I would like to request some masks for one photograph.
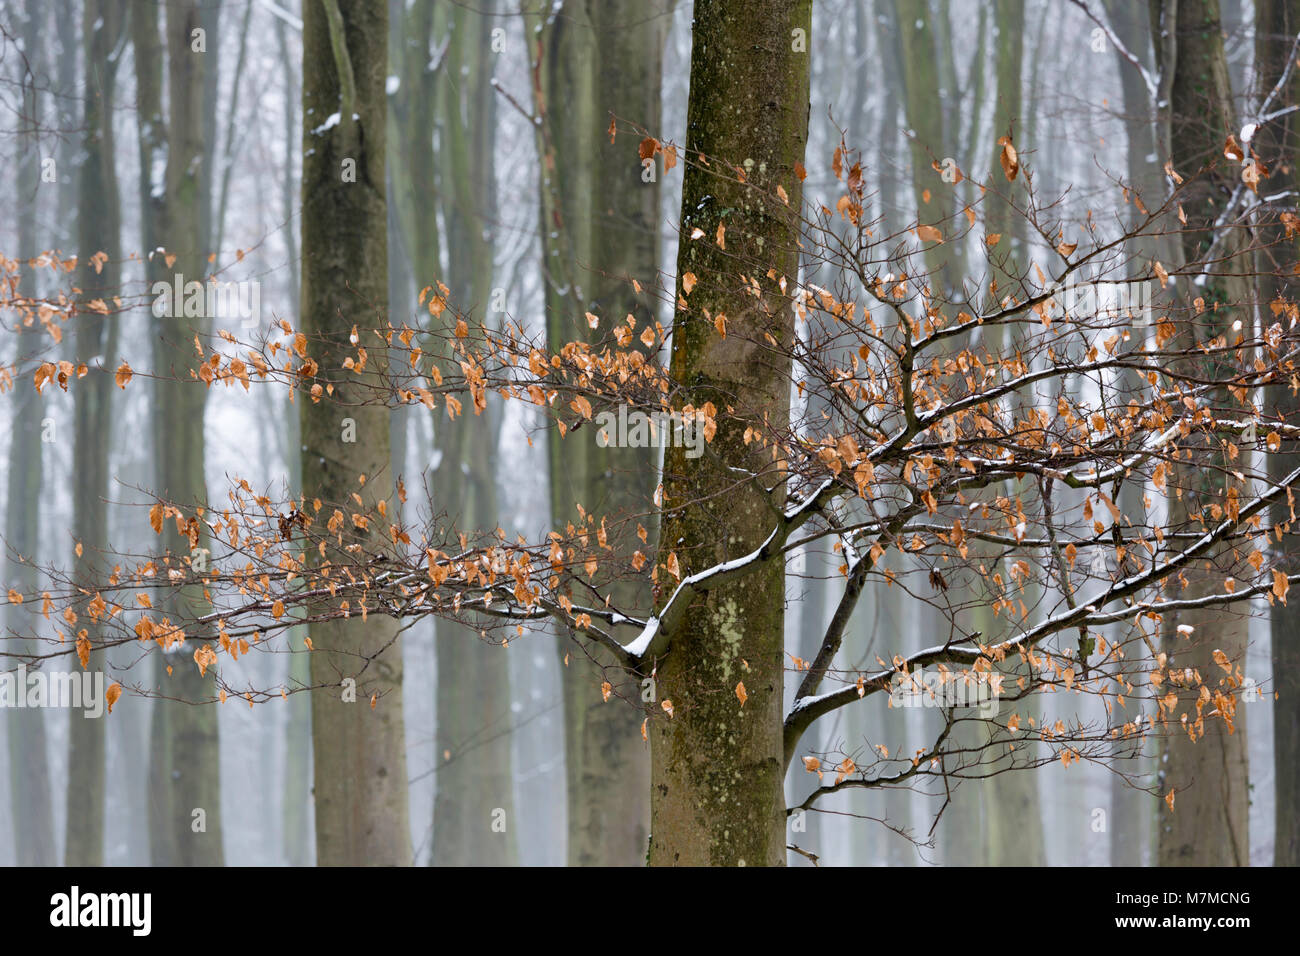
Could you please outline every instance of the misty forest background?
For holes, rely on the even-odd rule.
[[[542,20],[533,0],[389,3],[388,288],[392,315],[420,316],[419,289],[441,279],[459,306],[490,319],[496,310],[537,330],[557,311],[584,312],[571,286],[547,282],[547,258],[568,254],[585,268],[582,294],[600,298],[609,277],[674,271],[682,169],[643,182],[637,131],[680,144],[685,138],[692,13],[691,0],[561,0],[548,4],[546,89],[556,169],[539,162],[530,35]],[[108,253],[131,308],[114,318],[106,353],[148,367],[156,318],[150,313],[145,256],[159,227],[149,212],[168,149],[189,148],[200,164],[196,190],[170,199],[216,257],[189,267],[259,284],[262,324],[299,314],[302,38],[299,0],[195,0],[206,48],[201,61],[169,56],[169,20],[185,2],[0,0],[0,249],[15,255]],[[1039,193],[1082,211],[1122,180],[1152,183],[1163,165],[1151,141],[1149,94],[1138,72],[1078,5],[1062,0],[816,0],[808,44],[812,67],[806,198],[832,205],[837,193],[829,159],[842,134],[860,149],[874,212],[901,226],[931,202],[932,162],[951,156],[971,176],[997,169],[997,139],[1011,128]],[[633,851],[598,861],[576,853],[572,783],[625,798],[632,818],[646,807],[644,766],[566,760],[564,648],[539,636],[503,648],[478,641],[463,626],[421,619],[402,641],[411,845],[417,864],[640,862]],[[128,695],[106,721],[105,819],[101,839],[103,864],[311,865],[314,861],[310,699],[302,693],[250,709],[238,702],[198,708]],[[936,804],[906,791],[848,792],[810,813],[798,842],[827,864],[1151,864],[1157,800],[1092,764],[964,785],[927,848],[892,831],[907,828],[924,844]],[[278,493],[298,485],[297,419],[282,390],[216,388],[182,401],[161,384],[111,391],[87,455],[107,478],[106,537],[120,553],[143,554],[154,546],[141,513],[164,457],[202,471],[211,500],[221,502],[232,473]],[[512,402],[475,421],[464,441],[439,434],[442,419],[407,408],[391,414],[393,473],[474,510],[477,524],[543,534],[559,506],[545,422]],[[10,549],[56,566],[70,561],[78,496],[93,486],[74,464],[74,396],[20,387],[0,397],[7,452],[0,467],[0,531]],[[66,781],[77,771],[68,711],[0,712],[0,864],[74,862]],[[1274,699],[1269,608],[1260,605],[1244,670],[1268,692],[1249,706],[1250,862],[1275,861],[1275,715],[1296,702]],[[873,584],[856,612],[842,653],[849,665],[922,647],[929,610]],[[787,699],[798,680],[793,660],[813,655],[831,608],[830,590],[809,565],[832,558],[808,553],[787,580]],[[1221,0],[1231,86],[1243,105],[1258,92],[1256,60],[1266,0]],[[208,793],[206,849],[197,855],[164,835],[185,814],[167,780],[177,748],[198,752],[211,774],[193,784]],[[307,680],[301,640],[221,664],[227,682],[271,688]],[[1153,62],[1145,2],[1091,0],[1136,58]],[[809,748],[831,749],[885,714],[883,697],[816,726]],[[97,203],[79,202],[79,181],[98,109],[106,110]],[[159,658],[129,647],[109,652],[111,663],[144,681]],[[1104,717],[1096,700],[1046,699],[1047,714]],[[561,250],[547,211],[560,195],[577,250]],[[579,711],[599,704],[599,687],[589,682],[567,696]],[[0,344],[0,361],[14,367],[27,346],[13,335]],[[595,211],[615,179],[631,202]],[[894,713],[899,740],[924,714]],[[810,783],[797,771],[786,780],[793,803]],[[636,739],[637,718],[607,728]],[[491,827],[493,809],[504,809],[505,833]],[[605,131],[613,114],[622,132],[613,144]],[[586,229],[603,215],[615,228]]]

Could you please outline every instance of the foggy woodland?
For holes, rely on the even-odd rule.
[[[1300,622],[1287,597],[1300,575],[1295,506],[1300,477],[1300,173],[1300,2],[1292,0],[186,0],[0,0],[0,414],[7,451],[0,469],[0,863],[11,866],[412,866],[1286,866],[1300,863]]]

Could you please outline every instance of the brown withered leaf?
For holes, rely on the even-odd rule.
[[[1020,166],[1018,154],[1009,137],[1003,136],[998,140],[998,144],[1002,147],[999,156],[1001,166],[1008,181],[1013,181],[1017,176]]]

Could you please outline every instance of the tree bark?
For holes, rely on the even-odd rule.
[[[112,358],[117,351],[117,323],[112,298],[120,293],[120,202],[116,172],[113,126],[117,59],[112,55],[125,22],[125,9],[120,0],[107,0],[100,4],[84,4],[82,24],[86,71],[81,162],[78,172],[78,286],[81,290],[74,343],[77,361],[88,365],[87,375],[70,388],[74,393],[74,493],[73,524],[81,552],[74,561],[74,582],[88,590],[102,578],[98,551],[107,545],[107,494],[113,376]],[[70,715],[65,842],[65,866],[100,866],[104,861],[105,777],[105,723],[74,710]],[[88,597],[77,610],[79,620],[72,628],[94,648],[102,630],[85,609]],[[91,674],[102,667],[102,651],[92,650],[84,669]],[[101,251],[107,256],[98,271],[91,258]]]
[[[1013,770],[995,775],[983,785],[987,824],[986,856],[980,862],[991,865],[1045,866],[1045,849],[1038,778],[1034,770]],[[1023,128],[1022,66],[1025,23],[1025,0],[997,0],[996,11],[997,40],[995,45],[996,97],[993,131],[997,137],[1008,136],[1023,147],[1022,137],[1012,135],[1015,129]],[[992,177],[1009,198],[986,197],[985,223],[987,232],[1000,234],[1004,238],[989,256],[992,280],[997,284],[996,299],[1011,295],[1019,299],[1017,254],[1023,251],[1025,223],[1012,204],[1020,189],[1020,180],[1007,182],[995,157],[990,157]],[[1037,747],[1031,735],[994,732],[987,737],[990,746],[998,750],[1013,740],[1015,749],[1001,752],[1010,762],[1023,760],[1026,753],[1033,754]],[[997,597],[989,591],[985,592],[984,634],[1011,637],[1010,620],[993,614],[989,606]],[[1028,675],[1028,667],[1005,662],[1006,687],[1015,687],[1017,675]],[[1009,701],[1000,706],[996,723],[1003,725],[1024,705]],[[1002,336],[995,334],[984,342],[993,355],[1008,352]]]
[[[132,9],[140,127],[138,137],[142,161],[139,179],[143,248],[153,251],[146,268],[149,282],[205,282],[207,254],[202,211],[208,202],[202,102],[210,53],[193,50],[193,31],[200,27],[200,0],[167,6],[164,43],[159,44],[158,6],[137,0]],[[165,695],[154,701],[151,716],[150,790],[150,846],[153,865],[221,865],[224,858],[221,823],[218,715],[216,708],[189,703],[216,699],[215,667],[202,675],[193,660],[189,641],[179,652],[155,657],[155,678]],[[194,337],[208,335],[211,316],[187,317],[176,302],[173,315],[154,318],[153,363],[160,377],[154,384],[154,437],[157,495],[187,512],[206,501],[204,419],[207,386],[189,377]],[[171,521],[163,523],[162,541],[171,566],[185,573],[192,581],[167,596],[159,611],[180,617],[205,613],[206,603],[192,563],[211,542],[205,533],[194,547]],[[162,66],[167,67],[168,109],[164,120],[162,102]]]
[[[437,634],[436,755],[437,766],[432,861],[435,866],[509,866],[518,863],[512,751],[513,729],[507,651],[484,640],[474,625],[440,621]],[[456,8],[451,12],[445,76],[458,78],[440,85],[444,187],[437,195],[446,225],[449,285],[455,307],[490,319],[494,274],[496,203],[494,151],[496,96],[491,84],[496,56],[491,50],[492,4],[481,10]],[[447,511],[449,525],[465,532],[491,531],[499,520],[496,489],[500,411],[492,404],[480,414],[465,414],[453,421],[443,411],[435,420],[435,441],[442,455],[433,487],[440,507]]]
[[[1277,602],[1270,611],[1274,700],[1273,725],[1275,789],[1275,823],[1274,866],[1300,866],[1300,823],[1296,819],[1295,807],[1300,798],[1300,614]],[[1300,25],[1300,8],[1287,0],[1256,0],[1256,62],[1261,96],[1267,96],[1283,77]],[[1291,113],[1262,125],[1253,144],[1270,171],[1267,188],[1269,194],[1293,194],[1288,204],[1295,208],[1295,192],[1300,186],[1296,165],[1300,149],[1300,113]],[[1260,240],[1272,246],[1261,252],[1262,276],[1259,299],[1265,323],[1274,321],[1269,305],[1280,297],[1294,304],[1296,267],[1300,260],[1300,239],[1286,237],[1286,229],[1274,220],[1261,225]],[[1293,424],[1300,415],[1300,401],[1292,389],[1295,369],[1286,369],[1277,383],[1266,391],[1266,414],[1276,413]],[[1278,454],[1269,456],[1269,477],[1278,481],[1300,464],[1300,456]],[[1272,109],[1300,105],[1300,70],[1293,68],[1291,80],[1283,89]],[[1281,566],[1288,574],[1295,573],[1300,560],[1293,534],[1280,545],[1284,557]],[[1290,521],[1290,509],[1283,503],[1272,518],[1280,526]]]
[[[1164,186],[1158,163],[1150,162],[1156,154],[1155,107],[1139,70],[1115,49],[1115,65],[1120,76],[1127,137],[1129,184],[1142,198],[1144,205],[1154,205],[1161,197]],[[1151,855],[1153,829],[1148,796],[1119,773],[1110,775],[1110,807],[1107,822],[1109,837],[1110,866],[1145,866]],[[1146,65],[1151,66],[1149,31],[1144,12],[1123,0],[1110,0],[1106,10],[1115,30]],[[1118,504],[1122,514],[1135,524],[1146,515],[1143,488],[1132,481],[1123,486]],[[1147,755],[1139,755],[1127,761],[1123,772],[1140,776],[1155,771]],[[1110,720],[1112,726],[1121,727],[1136,716],[1135,701],[1128,701],[1125,708],[1114,707]],[[1163,259],[1170,242],[1164,236],[1142,244],[1146,254]],[[1137,681],[1141,670],[1153,666],[1145,655],[1126,664],[1126,680]],[[1132,641],[1134,658],[1142,646],[1128,626],[1123,639]],[[1144,217],[1135,204],[1130,215],[1134,229]]]
[[[386,322],[387,272],[385,174],[385,77],[387,70],[387,4],[327,1],[303,4],[303,179],[301,328],[320,367],[315,384],[333,383],[334,396],[314,403],[304,389],[297,394],[301,431],[303,488],[308,508],[316,497],[324,504],[316,519],[324,522],[333,509],[371,514],[368,530],[348,525],[342,540],[360,550],[327,549],[323,558],[310,553],[314,573],[340,578],[339,568],[384,552],[386,531],[374,510],[392,487],[388,411],[383,405],[365,404],[367,383],[356,384],[357,374],[341,370],[344,359],[356,353],[348,339],[355,324],[369,354],[366,376],[381,377],[388,366],[385,343],[371,332]],[[384,615],[364,616],[354,600],[348,617],[310,626],[313,685],[312,716],[318,865],[410,865],[411,856],[402,694],[402,662],[397,622]],[[343,681],[355,679],[355,700],[350,700]],[[362,496],[361,508],[347,501],[354,492]]]
[[[711,167],[689,162],[684,175],[678,274],[693,272],[699,281],[673,327],[671,376],[685,400],[700,408],[710,400],[718,410],[718,429],[704,456],[688,460],[680,447],[666,453],[663,542],[656,574],[668,592],[674,582],[665,552],[676,554],[682,575],[752,551],[763,543],[787,496],[782,478],[758,443],[745,442],[746,426],[786,428],[790,408],[791,368],[788,351],[766,351],[765,333],[788,349],[795,335],[791,305],[767,270],[793,284],[798,269],[798,218],[802,192],[795,166],[803,162],[808,127],[810,2],[715,0],[695,6],[686,154],[708,156]],[[784,865],[786,853],[782,727],[784,576],[780,562],[773,562],[742,582],[714,589],[687,611],[658,670],[659,703],[673,706],[650,720],[652,772],[650,863],[654,865]],[[740,294],[742,271],[761,282],[762,298]],[[750,469],[764,478],[737,481],[732,468]],[[726,314],[727,336],[720,336],[710,315]],[[788,208],[775,194],[779,184],[789,196]],[[735,689],[742,682],[746,692],[743,704]],[[743,184],[731,167],[745,171]],[[705,238],[689,239],[697,227]]]
[[[657,136],[661,118],[662,61],[667,19],[673,0],[606,0],[566,6],[566,16],[549,23],[543,36],[541,108],[546,124],[542,218],[548,342],[555,351],[570,341],[597,341],[631,314],[640,328],[655,319],[653,297],[633,290],[631,278],[653,288],[658,274],[657,226],[661,159],[654,158],[654,180],[645,182],[635,145],[640,139],[633,125]],[[639,865],[645,862],[649,815],[649,752],[639,733],[644,714],[641,686],[594,643],[562,637],[559,646],[564,704],[569,864],[584,866]],[[617,520],[651,511],[658,459],[654,449],[599,448],[592,428],[563,438],[554,430],[547,436],[552,520],[557,527],[581,520],[576,507]],[[612,601],[648,612],[651,600],[643,580],[627,580],[612,588]],[[600,330],[590,330],[582,315],[589,310],[601,317]],[[619,128],[612,143],[607,131],[610,120]],[[601,685],[611,683],[610,699],[605,702]]]
[[[39,551],[42,474],[42,400],[33,390],[24,388],[15,391],[9,460],[6,525],[7,558],[5,563],[7,584],[30,599],[38,591],[39,577],[33,562]],[[10,791],[14,837],[15,863],[20,866],[51,866],[56,860],[51,785],[47,754],[44,712],[40,709],[20,709],[5,715],[10,767]],[[24,263],[38,254],[37,220],[41,154],[36,133],[24,138],[17,183],[18,259]],[[23,84],[22,116],[37,129],[42,117],[37,78],[43,74],[44,40],[41,27],[45,9],[41,0],[27,0],[22,29],[23,48],[32,73]],[[13,607],[6,613],[10,630],[16,634],[26,629],[30,616]],[[20,280],[19,293],[34,298],[38,295],[36,276],[26,270]],[[30,653],[35,644],[19,639],[13,649],[19,654]],[[19,337],[19,355],[23,350],[24,337]],[[25,336],[28,341],[40,332]]]
[[[1177,792],[1172,810],[1162,801],[1158,808],[1158,863],[1162,866],[1204,866],[1249,865],[1246,708],[1236,707],[1229,726],[1219,717],[1196,718],[1195,688],[1182,687],[1162,746],[1161,793]],[[1214,239],[1213,224],[1236,183],[1221,154],[1226,137],[1237,130],[1221,30],[1218,0],[1177,0],[1176,45],[1169,113],[1169,138],[1173,167],[1186,178],[1214,162],[1213,172],[1192,180],[1182,203],[1187,219],[1180,251],[1185,262],[1204,257]],[[1212,656],[1216,648],[1244,667],[1247,639],[1246,619],[1211,610],[1167,615],[1163,623],[1163,647],[1170,669],[1196,668],[1208,685],[1216,685],[1222,672]],[[1182,443],[1191,460],[1179,464],[1170,483],[1169,524],[1182,526],[1214,502],[1224,502],[1233,467],[1222,452],[1191,437]],[[1196,343],[1227,334],[1250,294],[1245,282],[1225,276],[1210,276],[1205,284],[1173,304],[1195,317],[1189,324]],[[1198,569],[1186,571],[1187,584],[1178,596],[1192,598],[1221,590],[1223,574]],[[1173,0],[1158,0],[1153,9],[1172,17]],[[1198,736],[1195,742],[1178,720],[1184,711]],[[1228,406],[1232,399],[1225,394],[1210,396],[1216,407]],[[1202,313],[1186,299],[1202,295],[1207,305]],[[1221,249],[1230,253],[1236,240],[1228,237]],[[1177,633],[1179,625],[1193,626],[1190,636]],[[1218,376],[1214,370],[1201,368],[1200,374]],[[1183,370],[1197,373],[1196,364]],[[1236,699],[1228,687],[1228,701]]]

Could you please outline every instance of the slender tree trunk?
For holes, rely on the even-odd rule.
[[[289,696],[289,713],[285,731],[286,758],[283,801],[283,851],[286,862],[293,867],[312,864],[311,817],[312,740],[310,695],[300,693]],[[288,266],[289,314],[298,314],[299,292],[298,248],[295,236],[297,200],[294,148],[298,94],[295,71],[286,65],[283,121],[286,146],[285,162],[280,184],[283,225],[282,229]],[[290,414],[284,423],[285,455],[290,490],[301,488],[300,428],[297,414]],[[295,653],[291,657],[288,676],[290,688],[301,688],[310,685],[310,659],[303,643],[304,629],[296,629],[290,638]],[[288,39],[284,22],[276,18],[277,47],[285,64],[291,63]]]
[[[571,341],[597,341],[630,314],[641,327],[655,318],[653,297],[634,291],[632,278],[652,289],[658,272],[657,221],[662,160],[655,158],[650,173],[638,162],[636,126],[658,136],[663,51],[670,0],[605,0],[572,5],[545,27],[542,56],[543,87],[537,104],[545,118],[542,225],[548,340],[554,350]],[[596,645],[564,636],[559,645],[564,702],[569,864],[574,865],[639,865],[645,862],[649,815],[649,754],[639,730],[644,715],[641,686]],[[563,438],[554,430],[547,436],[552,520],[557,527],[582,520],[576,507],[617,520],[651,511],[658,455],[651,449],[602,449],[596,445],[594,428]],[[644,581],[628,580],[613,587],[611,598],[622,606],[648,611],[651,600]],[[602,318],[599,330],[591,330],[582,315],[589,310]],[[612,684],[608,702],[601,691],[604,681]],[[612,143],[607,131],[611,120],[618,129]]]
[[[7,558],[5,564],[7,585],[31,599],[39,588],[39,577],[34,566],[40,539],[39,506],[42,487],[42,399],[31,389],[15,390],[9,459],[6,525]],[[21,866],[49,866],[56,862],[51,784],[47,756],[44,712],[40,709],[20,709],[5,715],[10,767],[10,793],[13,815],[15,863]],[[38,254],[37,219],[41,156],[37,137],[24,137],[17,184],[18,220],[18,258],[25,262]],[[22,30],[23,48],[32,73],[24,78],[22,116],[39,129],[42,113],[37,93],[44,58],[42,24],[44,5],[40,0],[27,0]],[[27,629],[30,617],[12,607],[7,612],[9,630],[18,634]],[[37,297],[36,278],[31,272],[23,272],[19,294]],[[20,654],[32,651],[32,642],[21,639],[13,650]],[[30,335],[18,337],[20,356],[24,342]]]
[[[1156,154],[1154,105],[1139,71],[1116,50],[1116,67],[1120,77],[1128,138],[1127,150],[1130,186],[1137,190],[1148,209],[1158,201],[1164,187],[1158,164],[1149,159]],[[1109,858],[1111,866],[1140,866],[1147,862],[1152,841],[1152,816],[1149,809],[1149,797],[1119,774],[1113,774],[1110,781]],[[1112,0],[1107,7],[1115,29],[1149,66],[1149,32],[1143,11],[1122,0]],[[1143,490],[1137,482],[1127,482],[1121,490],[1120,511],[1135,525],[1146,513]],[[1136,701],[1127,701],[1125,709],[1115,705],[1111,717],[1111,725],[1121,727],[1136,717]],[[1126,761],[1124,772],[1140,776],[1153,769],[1146,756]],[[1149,668],[1151,664],[1129,660],[1126,668],[1128,681],[1138,681],[1137,667]],[[1152,241],[1149,253],[1159,258],[1166,255],[1159,248],[1162,243]],[[1144,217],[1135,203],[1132,212],[1134,227]],[[1137,641],[1129,645],[1135,655],[1142,645]]]
[[[696,408],[711,400],[719,410],[718,429],[705,455],[691,460],[677,447],[666,453],[663,537],[684,575],[758,549],[771,530],[772,515],[783,507],[787,491],[779,478],[737,483],[733,467],[772,476],[770,456],[744,439],[746,424],[785,428],[790,413],[791,365],[764,348],[765,333],[786,344],[794,339],[791,305],[764,268],[749,267],[750,258],[768,264],[776,277],[792,284],[798,271],[797,225],[802,191],[795,167],[803,162],[808,127],[810,2],[714,0],[695,6],[686,153],[749,169],[744,184],[693,162],[684,172],[678,274],[693,272],[699,281],[674,325],[671,376]],[[652,774],[650,864],[784,865],[786,852],[783,776],[783,566],[774,561],[739,584],[716,588],[688,609],[658,670],[659,699],[672,705],[651,720]],[[737,269],[762,277],[762,298],[740,294]],[[657,576],[668,592],[675,581],[662,551]],[[727,316],[727,336],[721,336],[706,311]],[[779,184],[789,196],[788,209],[775,194]],[[690,241],[693,229],[703,229],[705,240]],[[743,682],[745,703],[735,690]],[[721,229],[726,249],[715,240]]]
[[[120,204],[115,165],[113,122],[117,59],[112,55],[124,25],[125,9],[120,0],[106,0],[100,4],[85,3],[82,24],[86,71],[81,162],[78,172],[78,286],[81,290],[74,342],[77,361],[88,365],[87,375],[70,388],[74,393],[74,492],[73,523],[78,543],[73,578],[89,591],[94,581],[102,580],[99,550],[107,545],[107,496],[114,356],[117,350],[117,318],[111,313],[113,297],[119,293]],[[74,710],[70,715],[65,854],[65,865],[101,866],[104,858],[105,777],[105,723]],[[86,610],[90,597],[77,608],[76,636],[96,647],[101,627]],[[102,651],[92,650],[83,668],[92,674],[102,666]],[[102,251],[106,256],[97,270],[91,258]]]
[[[1037,773],[1032,770],[1014,770],[996,774],[982,786],[987,818],[987,848],[984,862],[990,865],[1044,866],[1045,848]],[[995,45],[996,103],[994,110],[994,134],[1023,140],[1012,131],[1023,128],[1022,68],[1025,0],[998,0],[996,7],[997,41]],[[1018,288],[1019,258],[1024,256],[1024,220],[1010,203],[1019,193],[1020,179],[1008,183],[992,158],[993,176],[1009,195],[1008,202],[990,195],[986,201],[986,232],[1002,234],[1002,242],[990,256],[992,280],[997,283],[996,297],[1023,297]],[[988,739],[995,752],[1003,746],[1015,746],[1001,753],[1010,763],[1019,764],[1037,748],[1031,735],[995,732]],[[990,605],[999,597],[990,591],[985,593],[984,633],[1009,635],[1011,610],[1005,610],[1000,617],[992,613]],[[1003,725],[1025,704],[1008,701],[999,708],[997,723]],[[1015,687],[1017,676],[1028,672],[1022,667],[1007,667],[1006,687]],[[985,342],[993,355],[1005,351],[1000,340]]]
[[[939,181],[930,164],[950,156],[955,145],[949,141],[945,127],[944,98],[940,96],[940,69],[934,66],[941,53],[928,0],[894,0],[892,13],[899,46],[894,59],[901,73],[907,123],[910,129],[911,181],[919,223],[927,224],[941,222],[951,211],[943,200],[934,200],[934,195],[945,196],[948,190],[931,190],[927,184]],[[926,248],[925,259],[929,275],[927,282],[938,292],[953,287],[957,278],[954,267],[957,245],[935,243]],[[925,202],[927,192],[931,195],[932,203]],[[952,73],[951,64],[942,71]]]
[[[210,53],[194,50],[194,30],[201,28],[199,0],[171,4],[166,8],[165,43],[159,42],[157,5],[139,0],[132,7],[138,101],[141,166],[139,179],[143,248],[167,251],[150,256],[146,270],[149,281],[171,284],[177,274],[185,284],[205,281],[207,260],[203,210],[208,204],[202,101]],[[155,678],[163,692],[151,712],[151,857],[154,865],[221,865],[223,858],[217,709],[186,702],[215,700],[215,667],[203,675],[193,663],[193,648],[155,657]],[[186,512],[206,502],[204,420],[207,387],[189,376],[195,336],[207,336],[210,316],[190,317],[174,302],[173,314],[154,318],[153,365],[161,377],[154,383],[154,438],[157,494]],[[195,580],[211,549],[205,533],[194,544],[171,522],[164,522],[162,537],[171,565],[193,581],[170,594],[159,612],[180,618],[201,614],[207,609],[202,586]],[[164,120],[162,104],[162,64],[167,66],[168,110]]]
[[[435,866],[514,865],[518,858],[512,751],[512,724],[507,651],[484,641],[475,626],[439,621],[437,639],[437,771],[432,862]],[[489,318],[493,286],[496,217],[494,152],[496,135],[495,98],[491,83],[496,55],[491,48],[492,4],[484,8],[452,10],[446,72],[457,80],[441,85],[444,187],[439,194],[446,230],[451,295],[456,307]],[[491,406],[480,415],[466,414],[453,422],[443,414],[435,420],[435,438],[442,455],[434,490],[448,514],[448,524],[464,531],[490,531],[497,525],[496,446],[499,439],[499,411]]]
[[[1280,603],[1272,606],[1270,614],[1273,667],[1274,705],[1275,822],[1274,865],[1300,866],[1300,826],[1294,810],[1300,798],[1300,613]],[[1300,8],[1291,0],[1256,0],[1256,60],[1261,97],[1280,82],[1300,27]],[[1254,145],[1270,172],[1267,188],[1270,194],[1292,193],[1288,204],[1295,208],[1300,179],[1295,166],[1300,152],[1300,114],[1291,113],[1261,126]],[[1265,276],[1260,285],[1260,310],[1266,325],[1276,320],[1269,304],[1282,298],[1294,308],[1296,267],[1300,260],[1300,238],[1286,236],[1286,228],[1272,221],[1261,228],[1261,241],[1276,244],[1260,253]],[[1293,369],[1266,391],[1265,414],[1276,413],[1294,425],[1300,415],[1300,402],[1292,388]],[[1300,70],[1293,68],[1291,79],[1272,109],[1300,105]],[[1269,455],[1270,478],[1280,480],[1300,463],[1296,455]],[[1280,547],[1284,550],[1283,566],[1287,573],[1295,573],[1300,563],[1293,532]],[[1282,503],[1273,517],[1278,526],[1291,521],[1289,507]]]
[[[945,128],[946,111],[935,104],[941,103],[939,71],[930,64],[940,57],[939,38],[934,28],[935,19],[927,0],[892,0],[891,6],[882,6],[892,33],[896,30],[897,44],[886,41],[892,64],[901,80],[906,125],[909,129],[910,180],[918,223],[939,223],[950,209],[933,198],[952,189],[934,172],[931,163],[957,154],[952,131]],[[945,863],[966,866],[986,863],[986,831],[989,819],[983,808],[983,789],[977,786],[955,787],[951,802],[942,815],[939,844]],[[930,284],[938,292],[957,289],[959,277],[955,242],[929,245],[924,253]],[[982,742],[979,727],[956,727],[953,740],[956,745],[974,748]],[[938,713],[925,708],[919,719],[923,724],[934,723]],[[977,600],[972,593],[962,603]],[[976,109],[983,107],[978,99],[972,104]],[[927,192],[931,194],[931,203],[925,201]],[[920,618],[928,617],[922,609]]]
[[[78,191],[72,187],[74,170],[77,166],[76,154],[79,143],[81,117],[77,115],[77,105],[80,101],[77,84],[78,64],[84,56],[84,49],[78,41],[78,18],[75,0],[58,0],[55,16],[55,28],[58,39],[60,54],[56,59],[58,92],[56,103],[59,130],[63,133],[56,151],[56,175],[58,179],[58,238],[71,243],[76,239],[74,210],[78,199]]]
[[[352,329],[381,329],[386,319],[385,77],[387,70],[387,7],[384,3],[322,1],[303,4],[303,197],[302,330],[319,365],[316,383],[332,382],[336,398],[314,403],[305,390],[298,393],[303,487],[308,504],[319,497],[324,505],[315,518],[323,522],[334,509],[371,514],[370,529],[351,528],[343,537],[364,555],[383,554],[386,529],[374,515],[378,500],[387,500],[392,485],[388,412],[382,405],[364,404],[364,392],[355,392],[356,373],[341,371],[344,359],[356,353],[348,340]],[[311,626],[311,680],[322,688],[313,692],[312,715],[318,865],[411,864],[402,690],[402,661],[396,621],[386,616],[359,614],[364,595],[350,602],[351,617]],[[337,546],[314,560],[313,573],[339,578],[338,567],[352,565],[357,558]],[[377,378],[388,368],[384,342],[365,330],[369,374]],[[347,502],[353,492],[362,496],[362,508]],[[355,679],[355,695],[342,685],[348,677]],[[358,475],[371,479],[359,487]]]

